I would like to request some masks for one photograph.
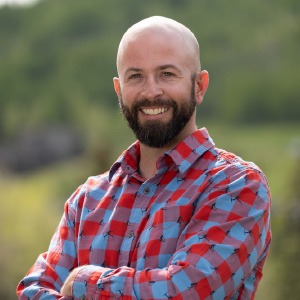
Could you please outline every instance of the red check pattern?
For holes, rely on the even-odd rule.
[[[108,172],[100,176],[89,178],[86,183],[79,187],[66,203],[63,216],[47,252],[40,255],[32,268],[19,284],[17,289],[18,299],[68,299],[61,296],[59,292],[70,271],[79,266],[83,266],[73,284],[73,299],[253,299],[262,275],[262,270],[268,253],[271,238],[270,223],[270,192],[265,176],[253,163],[246,162],[234,155],[215,147],[206,129],[203,128],[185,139],[174,149],[166,153],[157,162],[157,174],[146,182],[138,175],[139,147],[138,141],[125,151]]]

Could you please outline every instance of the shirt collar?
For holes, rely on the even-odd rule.
[[[137,171],[138,167],[138,163],[140,159],[140,146],[139,141],[135,141],[129,148],[123,152],[116,162],[112,165],[109,171],[109,181],[110,181],[118,169],[121,167],[123,172],[129,174],[134,172]]]
[[[187,137],[181,142],[173,149],[165,154],[172,158],[178,169],[178,173],[184,174],[195,161],[207,151],[215,145],[206,128],[201,128],[192,134]]]
[[[170,162],[170,157],[177,167],[179,173],[183,174],[196,160],[215,145],[208,132],[206,128],[202,128],[187,137],[182,141],[174,148],[166,152],[157,162],[157,168],[159,172],[166,169]],[[109,172],[109,181],[113,177],[116,171],[121,167],[123,172],[128,174],[133,173],[138,170],[138,164],[140,157],[140,145],[138,140],[122,153],[122,154],[116,162],[112,166]]]

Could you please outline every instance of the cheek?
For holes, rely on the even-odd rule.
[[[189,99],[190,97],[192,88],[194,88],[193,85],[192,87],[190,82],[183,81],[185,82],[179,83],[178,83],[175,85],[174,85],[167,90],[167,89],[165,90],[168,95],[172,97],[180,100],[183,99]]]
[[[135,93],[132,89],[126,88],[125,88],[121,90],[120,95],[122,100],[125,105],[131,106],[131,105],[137,97],[136,92]]]

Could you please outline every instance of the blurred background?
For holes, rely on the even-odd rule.
[[[224,148],[258,164],[268,177],[273,197],[272,215],[273,243],[256,299],[299,299],[300,289],[300,234],[300,63],[300,2],[296,0],[233,0],[229,1],[217,0],[202,1],[196,0],[126,0],[68,0],[0,1],[0,188],[1,192],[0,227],[0,299],[16,299],[15,290],[17,283],[26,273],[40,253],[47,250],[50,239],[62,215],[64,203],[71,194],[88,176],[104,172],[134,140],[121,115],[111,80],[116,74],[115,60],[118,44],[124,31],[135,22],[152,15],[162,15],[173,18],[187,25],[195,34],[200,42],[202,67],[210,72],[210,86],[203,103],[198,109],[198,127],[207,127],[218,147]]]

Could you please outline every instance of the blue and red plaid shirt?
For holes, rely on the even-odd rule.
[[[99,176],[89,178],[66,202],[63,217],[52,239],[48,252],[41,254],[29,272],[18,285],[17,292],[20,299],[71,299],[61,296],[59,292],[65,280],[73,268],[84,266],[76,277],[73,286],[73,299],[247,299],[253,299],[259,282],[262,276],[262,270],[269,248],[271,236],[270,227],[270,194],[266,178],[257,166],[223,150],[216,148],[204,127],[185,139],[172,150],[164,154],[157,162],[157,172],[153,178],[145,180],[138,175],[138,165],[140,152],[139,141],[134,144],[114,163],[109,172]]]

